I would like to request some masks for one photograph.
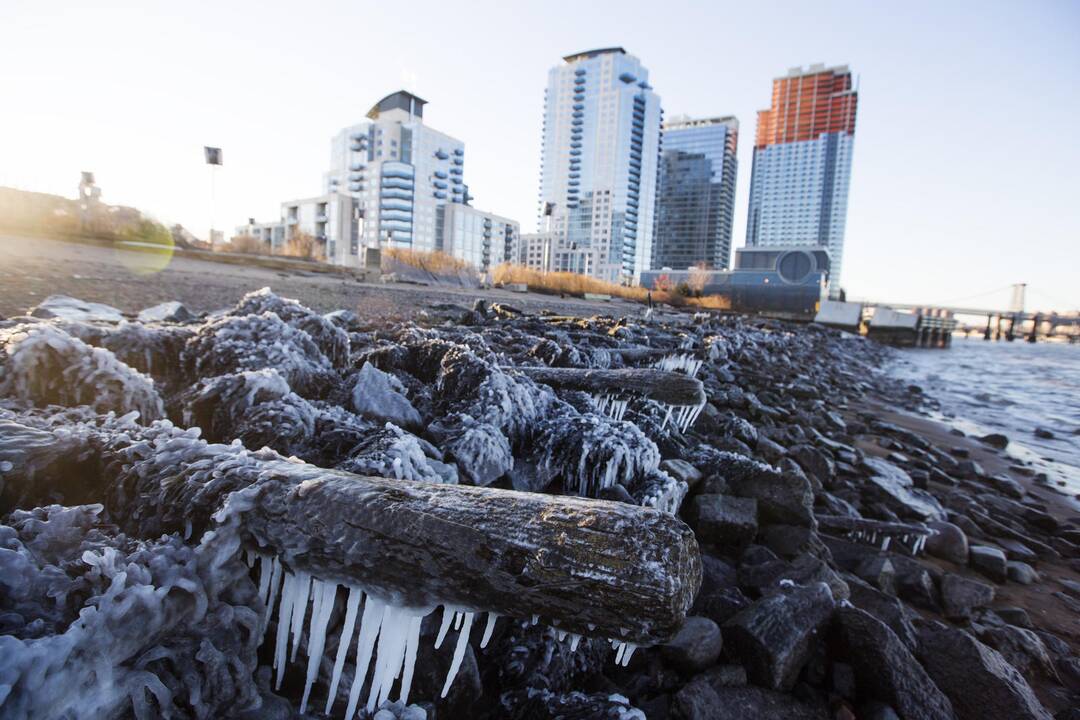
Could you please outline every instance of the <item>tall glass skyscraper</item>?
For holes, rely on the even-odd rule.
[[[694,119],[685,116],[675,118],[663,124],[663,150],[660,160],[660,174],[653,251],[652,268],[686,269],[702,263],[710,269],[727,269],[730,260],[737,166],[738,121],[733,117]]]
[[[829,251],[831,264],[830,283],[834,294],[839,291],[857,101],[857,95],[848,66],[826,68],[819,63],[806,69],[794,68],[785,76],[773,80],[771,109],[759,111],[752,171],[746,242],[748,246],[825,246]]]
[[[398,91],[380,100],[368,112],[366,121],[343,129],[331,140],[331,170],[324,175],[325,191],[344,193],[356,198],[363,225],[362,245],[366,247],[400,247],[428,251],[440,249],[444,232],[444,206],[448,203],[468,204],[468,188],[463,179],[464,143],[423,124],[423,111],[425,101],[405,91]]]
[[[550,69],[545,99],[539,230],[552,233],[550,269],[588,274],[612,282],[633,282],[651,263],[661,118],[660,99],[648,83],[648,72],[638,59],[619,47],[591,50],[564,57],[564,63]]]

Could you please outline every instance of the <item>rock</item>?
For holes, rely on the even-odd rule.
[[[981,478],[986,476],[985,471],[979,463],[973,460],[966,460],[959,463],[957,467],[957,473],[962,477],[969,479]]]
[[[638,504],[635,499],[621,483],[615,483],[611,486],[600,490],[597,494],[598,499],[608,500],[630,504]]]
[[[700,542],[711,543],[723,546],[743,546],[752,541],[757,531],[757,503],[754,499],[715,494],[702,494],[693,498],[689,510],[690,523]]]
[[[890,595],[896,595],[896,568],[886,555],[867,556],[854,570],[856,575],[880,591]]]
[[[944,616],[952,620],[963,620],[971,618],[973,610],[989,606],[993,602],[996,592],[993,586],[957,575],[950,573],[945,575],[941,583],[941,593]]]
[[[899,595],[908,602],[919,607],[935,611],[940,607],[939,594],[932,575],[927,568],[919,566],[906,568],[900,573],[897,583],[897,590]]]
[[[892,705],[905,720],[937,720],[954,716],[950,700],[941,692],[905,645],[890,629],[867,613],[857,608],[847,607],[836,610],[834,621],[845,657],[854,671],[861,692]]]
[[[859,720],[901,720],[894,709],[890,706],[879,702],[870,702],[860,708],[860,712],[858,716]]]
[[[806,479],[784,474],[772,466],[732,453],[720,452],[715,454],[715,470],[725,478],[734,495],[757,500],[760,520],[764,522],[792,524],[813,527],[813,492]]]
[[[707,669],[702,675],[715,689],[726,687],[739,687],[746,686],[748,681],[745,668],[740,665],[726,664]]]
[[[995,539],[997,543],[1004,551],[1008,560],[1012,560],[1024,562],[1034,562],[1038,560],[1038,555],[1022,543],[1017,540],[999,537]]]
[[[854,606],[867,612],[890,628],[893,632],[908,649],[914,652],[917,647],[917,635],[911,620],[912,612],[899,600],[882,592],[855,578],[846,575],[850,593],[850,600]]]
[[[772,524],[760,529],[758,533],[758,541],[779,555],[786,558],[793,558],[801,554],[808,553],[817,557],[828,558],[829,552],[817,533],[813,529],[803,526],[779,524]]]
[[[692,465],[684,460],[674,458],[665,460],[661,464],[661,468],[674,478],[677,481],[685,482],[691,491],[703,477],[701,472]]]
[[[706,617],[687,617],[685,622],[673,639],[661,647],[661,655],[679,670],[687,674],[694,674],[714,665],[721,652],[723,643],[720,630],[716,623]]]
[[[1009,443],[1008,437],[1003,434],[997,433],[991,433],[978,438],[979,441],[985,444],[1000,450],[1005,449]]]
[[[1007,560],[1004,552],[998,548],[981,545],[971,546],[969,561],[972,568],[999,584],[1007,581]]]
[[[880,458],[868,457],[863,462],[863,466],[870,472],[869,483],[864,489],[877,489],[871,494],[877,499],[883,502],[900,516],[927,521],[932,520],[944,520],[946,516],[945,511],[930,492],[916,489],[909,475],[896,465]]]
[[[1033,625],[1027,612],[1024,608],[1010,606],[994,608],[994,611],[1002,620],[1011,625],[1027,629],[1033,629]]]
[[[713,687],[703,678],[698,677],[689,683],[676,693],[672,701],[672,713],[674,717],[683,720],[711,720],[719,717],[723,709],[720,699]]]
[[[805,554],[798,557],[791,563],[781,560],[740,567],[738,574],[740,585],[759,595],[767,595],[790,584],[807,585],[822,581],[829,586],[835,600],[847,599],[849,592],[846,582],[825,562],[813,555]]]
[[[1013,720],[1051,720],[1051,716],[1042,705],[1022,675],[997,652],[962,630],[936,625],[926,625],[920,633],[918,657],[937,686],[948,696],[959,720],[985,720],[989,718],[999,718]]]
[[[735,415],[729,415],[720,421],[720,432],[739,441],[752,449],[756,447],[759,441],[759,434],[756,428],[748,421]]]
[[[932,556],[951,561],[960,565],[966,565],[968,561],[969,549],[967,536],[963,530],[956,525],[945,521],[932,521],[927,524],[934,532],[928,536],[925,545],[926,552]]]
[[[1023,674],[1031,677],[1035,670],[1054,682],[1060,682],[1053,662],[1045,645],[1036,633],[1031,630],[1009,625],[998,627],[988,627],[979,636],[980,640],[999,652],[1007,662]]]
[[[172,301],[159,304],[140,311],[137,318],[140,323],[169,322],[183,323],[193,321],[198,317],[189,311],[184,305],[177,301]]]
[[[997,475],[987,478],[986,482],[999,492],[1017,499],[1023,498],[1026,492],[1021,484],[1015,480],[1006,476],[1000,475]]]
[[[710,713],[702,715],[674,715],[680,718],[708,718],[708,720],[748,720],[752,719],[785,720],[829,720],[830,716],[824,704],[801,700],[792,695],[749,685],[742,687],[712,687],[712,695],[705,696],[711,701],[715,696],[715,704],[708,707]],[[703,678],[699,678],[694,680],[707,684]]]
[[[759,435],[756,451],[767,463],[776,464],[785,457],[787,456],[787,450],[782,446],[771,439],[762,435]]]
[[[1053,439],[1056,437],[1054,433],[1046,428],[1040,427],[1036,427],[1034,431],[1034,436],[1038,438],[1045,439]]]
[[[64,295],[50,295],[30,311],[30,316],[43,319],[58,319],[79,322],[99,322],[118,323],[124,319],[123,313],[116,308],[105,304],[84,301]]]
[[[1007,561],[1007,576],[1009,580],[1024,585],[1030,585],[1040,581],[1039,573],[1030,565],[1024,562],[1018,561]]]
[[[763,598],[739,613],[723,626],[724,639],[747,670],[748,676],[754,684],[773,689],[789,690],[794,685],[799,673],[808,660],[819,631],[830,620],[835,604],[831,591],[824,582],[807,586],[789,588]]]
[[[798,464],[805,471],[816,477],[821,484],[828,484],[836,474],[836,467],[834,459],[825,452],[807,444],[800,444],[789,448],[789,454]]]
[[[363,416],[383,422],[391,422],[402,428],[418,429],[422,424],[422,417],[405,395],[405,388],[396,377],[380,370],[370,363],[366,363],[357,374],[352,393],[353,409]]]

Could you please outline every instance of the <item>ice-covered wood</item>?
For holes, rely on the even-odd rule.
[[[698,406],[705,403],[706,395],[701,381],[682,373],[649,368],[595,369],[540,367],[519,367],[514,369],[537,381],[558,389],[571,389],[597,394],[619,393],[640,396],[671,405],[682,406]]]

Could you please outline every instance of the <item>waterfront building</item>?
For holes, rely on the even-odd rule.
[[[831,293],[839,292],[857,103],[857,91],[847,66],[828,67],[818,64],[805,69],[795,67],[785,76],[774,79],[770,109],[759,111],[753,159],[746,241],[746,246],[819,246],[827,248],[831,262]]]
[[[610,282],[632,283],[651,264],[655,200],[662,117],[659,97],[648,83],[648,71],[636,57],[617,46],[570,54],[549,71],[545,100],[538,232],[552,233],[550,269],[588,274]]]
[[[475,267],[486,274],[503,262],[515,262],[520,253],[520,225],[515,221],[459,203],[447,203],[444,208],[443,234],[438,249]]]
[[[438,250],[444,236],[445,206],[452,204],[467,204],[470,199],[463,175],[464,143],[424,124],[423,112],[426,101],[403,90],[388,95],[373,106],[364,121],[343,129],[331,139],[331,168],[323,177],[326,194],[341,193],[354,198],[363,226],[360,242],[361,247],[392,247],[426,251]]]
[[[552,230],[538,233],[525,234],[521,236],[520,250],[516,262],[530,269],[548,273],[552,269],[551,264],[552,247],[557,236]]]
[[[730,260],[737,168],[738,121],[733,117],[693,119],[682,115],[663,124],[663,150],[661,155],[652,264],[653,268],[685,269],[701,265],[710,269],[726,270]]]
[[[332,264],[353,267],[361,267],[363,262],[359,247],[363,224],[357,203],[353,197],[340,193],[328,193],[317,197],[292,200],[281,203],[280,220],[273,222],[256,222],[250,218],[248,224],[236,227],[236,234],[251,236],[263,242],[269,254],[279,254],[285,251],[290,240],[300,233],[313,237],[321,248],[327,262]]]

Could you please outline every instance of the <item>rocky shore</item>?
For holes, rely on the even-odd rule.
[[[325,315],[261,290],[216,314],[192,313],[176,302],[129,315],[108,306],[52,299],[0,326],[0,716],[37,718],[47,705],[60,717],[278,717],[475,718],[1078,718],[1080,703],[1080,516],[1033,471],[1003,454],[1007,437],[964,438],[918,416],[933,400],[880,372],[892,351],[822,327],[732,316],[668,314],[584,318],[493,303],[438,302],[391,319],[343,310]],[[353,513],[355,482],[320,503],[322,469],[372,478]],[[516,515],[539,495],[547,509]],[[415,496],[412,480],[434,490]]]

